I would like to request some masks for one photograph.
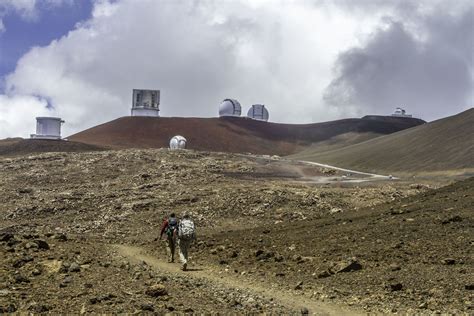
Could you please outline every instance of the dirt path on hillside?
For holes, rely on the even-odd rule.
[[[230,289],[238,289],[242,291],[254,293],[268,298],[272,298],[282,305],[299,312],[304,307],[308,309],[310,314],[325,315],[361,315],[363,314],[353,310],[350,311],[343,309],[337,306],[315,301],[308,298],[275,289],[271,289],[263,284],[259,285],[246,283],[232,276],[210,274],[206,267],[201,265],[192,267],[189,271],[184,272],[179,269],[180,265],[175,263],[168,263],[150,255],[148,255],[145,249],[139,247],[126,245],[113,245],[113,248],[121,255],[127,258],[130,262],[137,263],[143,261],[149,266],[155,269],[166,272],[172,275],[185,275],[198,279],[204,279],[210,283],[226,287]]]
[[[381,178],[387,179],[391,178],[388,176],[376,174],[364,172],[348,169],[337,167],[331,165],[314,162],[301,160],[299,162],[310,165],[314,165],[320,167],[337,170],[345,172],[354,174],[367,176],[375,178]]]

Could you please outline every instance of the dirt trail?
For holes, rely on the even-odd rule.
[[[181,274],[185,274],[194,278],[204,279],[211,283],[218,284],[225,287],[250,292],[264,296],[268,298],[272,298],[281,304],[296,311],[300,311],[305,306],[311,314],[324,315],[361,315],[364,314],[353,310],[347,310],[340,307],[312,300],[308,298],[279,290],[270,288],[264,284],[259,285],[246,283],[232,276],[220,275],[209,273],[208,269],[204,266],[193,267],[190,271],[185,272],[181,271],[178,264],[173,264],[162,261],[157,258],[147,254],[145,249],[139,247],[126,245],[113,245],[113,248],[121,255],[127,258],[132,262],[139,262],[143,261],[152,268],[176,275]]]

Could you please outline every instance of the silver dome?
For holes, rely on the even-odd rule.
[[[253,105],[252,105],[247,114],[248,117],[256,120],[267,121],[268,121],[269,117],[269,113],[268,111],[263,104],[255,104]]]
[[[171,138],[170,143],[170,149],[173,150],[181,149],[185,149],[186,145],[186,139],[182,136],[178,135]]]
[[[221,102],[221,103],[219,107],[219,115],[220,117],[225,116],[240,116],[241,114],[241,106],[239,102],[237,100],[233,99],[226,99]]]

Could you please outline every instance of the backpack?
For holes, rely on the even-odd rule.
[[[167,236],[172,237],[170,236],[175,236],[176,233],[178,229],[178,222],[176,218],[172,217],[171,216],[168,220],[168,226],[166,230],[166,232]]]
[[[178,235],[180,239],[191,240],[189,239],[194,239],[195,233],[195,227],[193,221],[189,219],[182,219],[179,224]]]

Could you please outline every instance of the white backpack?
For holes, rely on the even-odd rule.
[[[191,240],[189,239],[194,239],[195,235],[195,226],[192,220],[188,219],[182,219],[179,224],[178,235],[180,239]]]

